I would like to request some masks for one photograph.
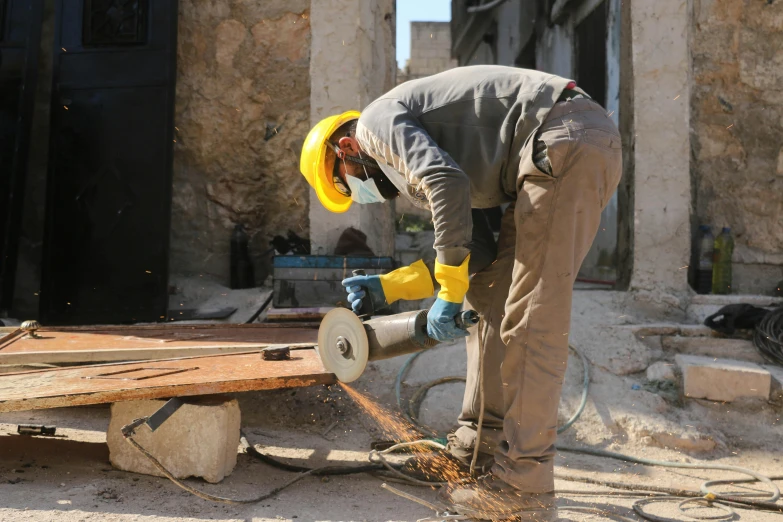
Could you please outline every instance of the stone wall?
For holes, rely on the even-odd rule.
[[[693,149],[692,171],[695,201],[695,222],[713,225],[715,234],[724,226],[731,226],[735,239],[735,291],[742,293],[769,293],[783,276],[783,123],[783,98],[779,93],[783,80],[783,2],[754,0],[695,0],[692,21],[693,81],[691,104],[692,118],[691,137]]]
[[[451,31],[449,22],[410,22],[410,29],[411,38],[410,47],[410,58],[407,62],[404,73],[398,76],[398,83],[431,75],[453,68],[457,66],[457,60],[451,58]]]
[[[251,246],[259,284],[265,272],[260,254],[267,249],[271,238],[290,229],[306,238],[309,233],[308,208],[308,187],[298,168],[301,145],[309,129],[310,117],[310,0],[216,0],[210,1],[180,0],[179,31],[171,254],[171,273],[210,274],[227,283],[229,271],[229,239],[235,223],[243,223],[252,237]]]

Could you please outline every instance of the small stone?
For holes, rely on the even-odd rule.
[[[660,361],[653,364],[647,368],[646,374],[648,381],[676,381],[676,375],[674,371],[674,365],[670,363]]]

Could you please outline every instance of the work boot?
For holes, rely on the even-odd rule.
[[[557,520],[557,510],[555,506],[555,498],[553,493],[526,493],[515,488],[504,481],[490,473],[473,482],[462,484],[450,484],[441,488],[438,496],[439,500],[449,506],[449,510],[473,518],[494,521],[502,521],[509,520],[531,522],[552,522]]]
[[[429,482],[456,482],[470,478],[470,464],[464,462],[448,451],[437,451],[439,452],[418,454],[405,461],[400,471],[409,476],[416,479]],[[486,473],[493,464],[494,460],[490,457],[489,461],[483,459],[487,468],[476,467],[476,473],[480,475]],[[478,460],[482,460],[480,454]]]
[[[456,459],[469,468],[473,458],[474,452],[474,446],[465,446],[454,432],[447,435],[447,441],[446,451]],[[488,471],[494,463],[494,455],[480,451],[477,457],[475,467],[479,476],[484,472],[479,470],[484,470]]]

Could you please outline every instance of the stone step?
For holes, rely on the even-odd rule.
[[[675,336],[692,337],[723,337],[723,335],[701,324],[658,323],[651,323],[647,324],[636,324],[624,326],[630,328],[638,337],[655,336]]]
[[[772,380],[770,371],[752,362],[723,359],[693,355],[677,354],[675,361],[681,372],[683,381],[683,392],[685,397],[725,402],[730,402],[740,398],[758,398],[769,400]]]
[[[763,364],[767,361],[762,358],[753,344],[751,340],[711,337],[661,336],[661,346],[664,351],[678,354],[703,356],[711,358],[730,359]]]

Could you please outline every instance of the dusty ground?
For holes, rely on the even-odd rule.
[[[213,504],[190,495],[164,479],[116,471],[109,466],[105,435],[109,420],[108,406],[0,414],[0,521],[165,520],[264,521],[268,520],[313,521],[412,521],[432,515],[431,511],[380,489],[381,480],[365,475],[324,479],[307,477],[269,501],[243,506]],[[559,440],[560,445],[584,445],[651,458],[745,466],[772,475],[783,475],[780,446],[783,437],[778,406],[764,403],[717,404],[700,401],[681,402],[644,389],[644,368],[662,355],[642,349],[610,328],[627,324],[629,314],[618,311],[618,294],[578,292],[571,337],[595,364],[591,365],[591,396],[583,418]],[[311,466],[365,461],[371,441],[385,438],[370,417],[363,414],[338,387],[240,394],[244,432],[262,451]],[[721,472],[698,470],[666,470],[562,452],[557,459],[557,473],[693,489],[706,479],[730,476]],[[613,519],[611,513],[638,520],[630,509],[633,500],[625,497],[587,496],[575,492],[607,489],[574,482],[558,481],[562,520],[580,521]],[[217,495],[246,498],[261,494],[293,476],[241,454],[235,472],[220,484],[212,485],[193,479],[188,484]],[[464,374],[463,346],[444,346],[420,357],[407,380],[404,395],[409,397],[418,385],[440,376]],[[447,430],[458,413],[463,385],[451,384],[434,389],[422,405],[422,420],[440,429]],[[393,409],[392,382],[404,358],[375,363],[356,385]],[[561,419],[566,419],[577,405],[581,387],[581,365],[572,357],[561,407]],[[58,437],[23,437],[14,434],[18,422],[58,425]],[[738,520],[753,522],[783,520],[781,515],[740,510]],[[651,513],[685,521],[672,503],[649,506]],[[425,498],[434,499],[434,490],[394,485]],[[568,510],[569,506],[591,507],[604,511],[603,516]],[[321,434],[337,420],[337,424],[326,437]]]

